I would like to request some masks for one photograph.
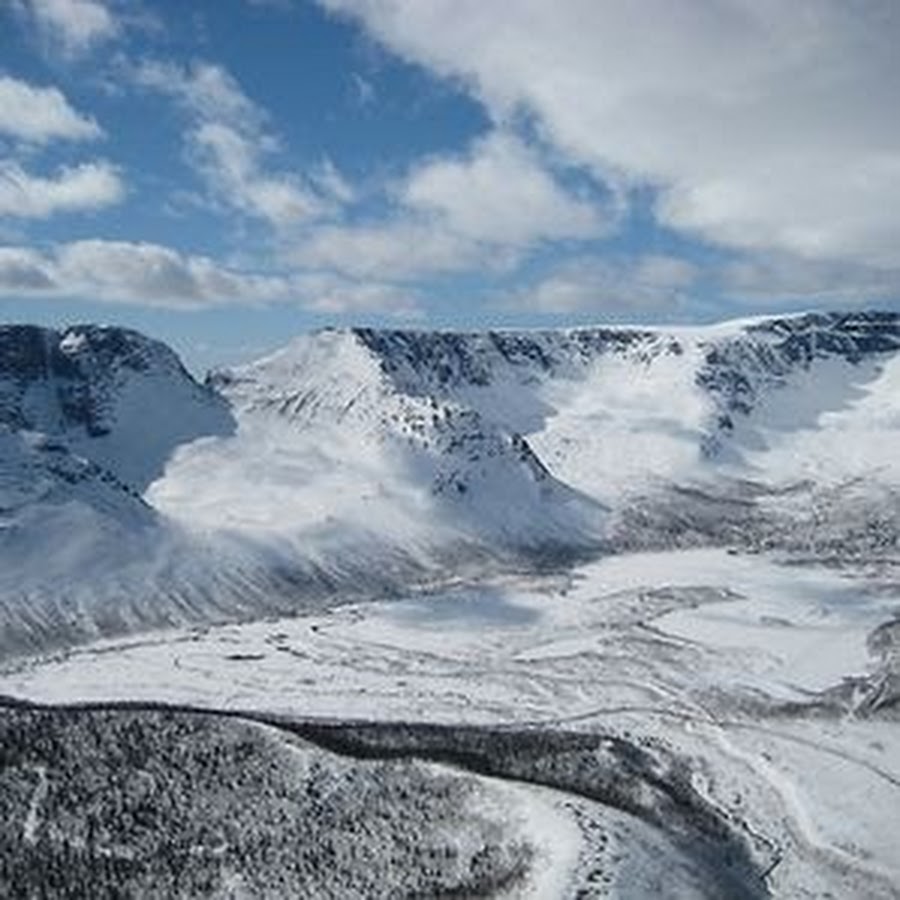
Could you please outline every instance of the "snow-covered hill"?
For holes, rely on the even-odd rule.
[[[305,334],[265,360],[195,382],[165,346],[123,329],[81,326],[58,332],[26,326],[0,327],[0,597],[8,650],[30,632],[38,642],[60,635],[62,621],[76,621],[65,638],[180,621],[218,620],[297,608],[332,597],[360,596],[531,561],[560,562],[570,554],[719,543],[820,553],[896,552],[900,485],[900,315],[893,313],[804,314],[692,328],[599,328],[471,333],[356,329]]]

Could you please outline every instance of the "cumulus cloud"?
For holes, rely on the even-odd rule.
[[[673,311],[683,302],[699,274],[697,267],[688,261],[675,257],[660,255],[645,255],[636,258],[609,260],[586,258],[570,260],[560,264],[550,273],[502,298],[504,304],[548,314],[565,314],[578,312],[635,310],[652,311]]]
[[[170,248],[150,243],[94,240],[65,243],[44,254],[27,247],[0,247],[0,294],[19,296],[30,294],[86,298],[119,303],[154,306],[191,308],[237,302],[263,302],[290,296],[290,284],[283,278],[238,272],[221,267],[207,257],[184,255]]]
[[[748,256],[722,264],[714,274],[717,288],[724,295],[736,302],[754,306],[792,304],[839,305],[873,303],[895,301],[900,294],[900,268],[890,269],[875,268],[839,261],[813,261],[801,259],[791,255],[766,253]]]
[[[357,278],[392,279],[414,279],[429,275],[459,271],[483,264],[500,265],[501,256],[486,261],[484,251],[474,242],[436,226],[433,222],[402,218],[363,225],[336,225],[318,227],[290,256],[295,264],[326,270]]]
[[[477,241],[523,246],[545,239],[584,238],[595,236],[601,229],[601,222],[595,205],[564,191],[532,149],[510,133],[494,132],[476,143],[464,157],[444,157],[431,160],[413,171],[403,189],[402,198],[408,207],[436,215],[450,231]]]
[[[63,94],[57,88],[35,86],[9,76],[0,75],[0,135],[39,144],[58,139],[73,140],[88,140],[98,138],[102,132],[94,120],[79,113],[71,106]]]
[[[121,29],[120,24],[105,3],[95,0],[12,0],[19,11],[29,17],[46,37],[66,54],[72,56],[82,54],[116,37]]]
[[[231,75],[222,67],[206,63],[198,63],[186,69],[169,63],[146,63],[137,70],[136,77],[139,84],[167,95],[177,102],[190,118],[186,138],[189,159],[205,180],[215,201],[282,228],[310,220],[329,211],[336,199],[340,199],[347,188],[333,166],[319,179],[306,178],[297,172],[272,170],[267,160],[279,150],[278,141],[268,128],[266,113],[246,96]]]
[[[63,245],[56,253],[57,279],[60,284],[80,285],[93,290],[104,299],[118,298],[144,303],[199,305],[237,301],[265,300],[280,296],[286,287],[280,279],[233,272],[219,266],[209,259],[201,256],[186,256],[172,249],[154,244],[90,240]]]
[[[206,256],[184,254],[159,244],[94,239],[65,243],[43,252],[30,247],[0,247],[0,296],[76,297],[113,303],[179,309],[194,309],[237,304],[291,303],[318,312],[341,313],[359,311],[391,313],[406,317],[416,314],[418,297],[404,288],[375,282],[362,284],[323,273],[270,274],[244,271],[221,265]]]
[[[61,212],[74,212],[100,209],[117,203],[124,197],[125,187],[115,167],[103,160],[60,169],[54,176],[46,177],[30,174],[16,162],[0,159],[0,215],[28,219],[44,219]]]
[[[466,84],[500,123],[527,113],[546,141],[609,185],[650,187],[656,194],[655,214],[661,224],[734,249],[787,253],[810,260],[836,260],[884,270],[900,265],[900,119],[896,113],[900,57],[895,48],[900,30],[900,6],[891,0],[795,0],[706,0],[689,4],[658,0],[626,4],[612,0],[519,0],[509,3],[485,3],[478,0],[320,0],[326,8],[359,21],[373,36],[399,55]]]
[[[17,247],[0,247],[0,293],[13,295],[50,292],[54,290],[54,279],[47,260],[38,252],[29,248]]]
[[[357,281],[326,273],[310,273],[297,278],[297,294],[304,298],[304,307],[315,312],[339,315],[346,314],[371,313],[389,314],[402,319],[418,319],[422,317],[422,299],[419,292],[404,285],[371,280]]]
[[[317,228],[293,253],[294,262],[326,268],[357,277],[416,279],[430,275],[474,269],[503,272],[514,266],[529,249],[542,242],[596,238],[608,231],[608,220],[600,213],[599,204],[566,190],[536,150],[511,133],[496,131],[474,142],[466,153],[436,156],[417,164],[389,190],[390,212],[379,220]]]

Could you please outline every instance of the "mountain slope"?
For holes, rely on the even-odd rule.
[[[74,326],[61,332],[32,326],[0,326],[0,601],[3,605],[3,648],[38,646],[171,621],[174,603],[161,587],[161,575],[189,552],[179,528],[165,521],[142,497],[143,490],[161,471],[174,448],[202,435],[229,433],[234,423],[223,399],[194,381],[168,347],[129,330],[89,326]]]
[[[236,529],[321,537],[323,530],[366,531],[373,540],[401,541],[407,546],[482,542],[498,550],[578,545],[588,541],[601,525],[603,510],[551,476],[521,434],[452,395],[406,390],[386,375],[381,360],[360,341],[357,332],[327,332],[299,338],[282,351],[258,363],[214,376],[211,383],[229,400],[241,425],[236,438],[203,443],[178,456],[162,481],[150,488],[153,502],[177,518],[211,526],[224,519]]]
[[[268,358],[194,383],[170,350],[133,332],[85,325],[59,332],[24,326],[0,327],[0,591],[8,647],[37,643],[182,622],[218,621],[407,589],[412,584],[566,559],[585,552],[722,544],[820,554],[896,554],[899,530],[900,463],[895,452],[900,416],[900,318],[895,313],[806,314],[695,328],[641,329],[619,328],[472,333],[355,329],[304,335]]]
[[[402,391],[417,396],[455,397],[486,418],[525,436],[547,467],[565,481],[592,494],[616,496],[623,487],[633,490],[637,482],[685,477],[738,462],[774,481],[791,475],[758,454],[792,442],[797,431],[836,430],[842,425],[850,445],[856,431],[896,427],[900,317],[892,313],[815,314],[706,327],[650,330],[611,329],[473,334],[356,331],[357,340],[377,356],[385,373]],[[843,475],[849,446],[832,447],[831,454]],[[864,469],[873,459],[857,447],[849,466]]]
[[[0,422],[15,431],[33,431],[61,438],[72,450],[111,471],[140,492],[160,474],[175,447],[201,436],[227,434],[235,429],[228,407],[219,396],[195,383],[168,346],[122,328],[81,325],[58,331],[31,326],[0,326]]]

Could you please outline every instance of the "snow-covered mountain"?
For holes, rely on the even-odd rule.
[[[45,638],[86,636],[97,631],[120,630],[156,619],[142,614],[141,586],[150,567],[166,566],[181,542],[141,495],[150,482],[161,474],[174,448],[201,435],[226,434],[234,427],[228,406],[218,395],[194,381],[169,347],[118,327],[76,326],[61,332],[32,326],[0,326],[0,595],[4,604],[2,647],[40,645]]]
[[[221,397],[195,382],[169,347],[127,329],[87,325],[59,331],[31,326],[0,326],[0,423],[17,432],[37,432],[58,438],[75,453],[112,472],[139,492],[160,475],[175,448],[200,436],[228,434],[235,429],[231,414]]]
[[[391,355],[367,345],[364,331],[328,331],[302,337],[269,358],[237,370],[214,374],[209,381],[229,401],[240,424],[237,439],[205,442],[178,455],[164,478],[150,492],[154,502],[177,518],[214,525],[224,515],[233,527],[320,534],[329,523],[370,532],[373,538],[435,544],[484,542],[499,549],[566,547],[592,540],[602,523],[602,508],[551,476],[520,430],[468,401],[464,391],[437,391],[426,381],[406,383],[390,374]]]
[[[332,596],[377,592],[497,566],[562,560],[566,554],[703,543],[736,543],[835,553],[851,548],[896,552],[900,479],[900,316],[893,312],[790,316],[691,328],[617,328],[469,333],[362,329],[328,330],[300,337],[273,356],[196,383],[165,346],[123,329],[82,326],[59,332],[24,326],[0,327],[0,597],[9,648],[28,632],[41,642],[69,620],[69,636],[296,608]]]

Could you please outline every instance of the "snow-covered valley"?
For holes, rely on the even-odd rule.
[[[285,722],[396,722],[525,730],[529,734],[603,734],[655,751],[686,766],[697,789],[750,846],[772,896],[895,896],[899,877],[895,844],[900,794],[900,732],[886,681],[897,679],[896,661],[870,640],[884,622],[896,621],[900,598],[897,582],[866,570],[787,565],[764,556],[735,556],[719,549],[619,556],[555,575],[506,578],[398,600],[353,604],[317,614],[248,624],[156,633],[124,642],[110,641],[10,668],[0,681],[0,693],[44,704],[168,703],[177,708],[223,710]],[[643,896],[615,866],[610,866],[616,896]]]
[[[430,848],[448,841],[466,869],[405,859],[409,893],[520,896],[900,897],[896,835],[900,829],[900,551],[900,317],[893,313],[809,314],[687,329],[600,328],[550,332],[327,331],[301,337],[267,359],[195,382],[166,348],[131,332],[82,326],[63,333],[0,327],[0,687],[9,714],[57,734],[69,715],[187,721],[222,734],[259,728],[286,779],[353,770],[342,784],[373,784],[366,760],[409,759],[415,802],[444,804],[443,777],[481,810],[477,837],[448,812],[441,837],[416,824]],[[28,759],[9,768],[10,820],[28,824],[8,839],[56,853],[81,827],[38,815],[47,791],[64,791],[52,758]],[[328,896],[391,896],[388,881],[317,882],[312,868],[291,875],[280,860],[270,872]],[[224,850],[205,893],[227,897],[241,866]],[[393,818],[386,832],[366,850],[382,861],[407,839]],[[396,772],[378,769],[396,814],[410,796],[393,794]],[[279,891],[259,875],[246,892]],[[147,848],[133,837],[119,841],[139,855]],[[347,873],[358,864],[338,850]]]

